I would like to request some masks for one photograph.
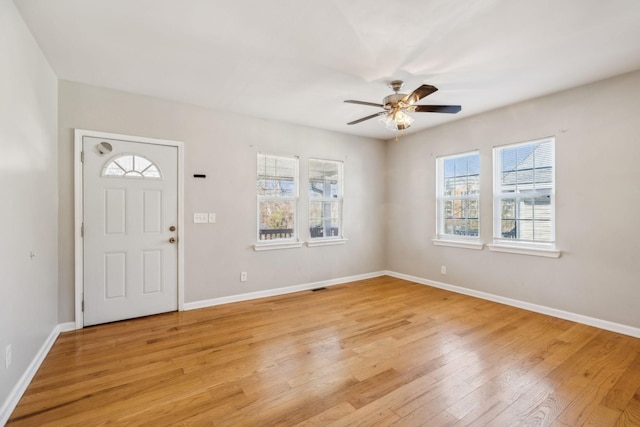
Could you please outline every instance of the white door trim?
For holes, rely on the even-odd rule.
[[[178,185],[178,219],[177,226],[180,231],[178,241],[177,277],[178,283],[178,311],[184,311],[184,183],[184,143],[177,141],[134,136],[78,129],[74,130],[74,228],[75,254],[75,329],[82,329],[84,323],[82,307],[84,282],[83,282],[84,272],[83,268],[84,262],[83,258],[84,254],[81,230],[84,221],[83,214],[83,187],[81,155],[83,136],[111,139],[117,139],[135,142],[177,147],[178,153],[178,169],[177,173]]]

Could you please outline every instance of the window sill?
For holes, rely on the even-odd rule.
[[[344,244],[346,243],[348,239],[344,238],[329,238],[325,239],[316,239],[308,241],[306,243],[308,247],[326,246],[333,245],[337,245]]]
[[[266,243],[257,243],[253,245],[255,251],[263,251],[276,250],[285,249],[298,248],[302,247],[302,242],[294,241],[287,241],[289,242]]]
[[[489,251],[500,252],[544,257],[555,258],[559,258],[561,254],[561,251],[555,248],[549,248],[529,246],[511,245],[499,243],[492,244],[488,244]]]
[[[441,246],[461,248],[467,249],[480,250],[484,249],[484,243],[480,241],[470,241],[462,240],[446,239],[436,238],[432,240],[433,244],[437,246]]]

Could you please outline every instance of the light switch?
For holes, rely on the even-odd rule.
[[[194,213],[194,223],[207,223],[208,221],[208,214],[206,213]]]
[[[216,221],[216,214],[214,213],[209,213],[208,216],[208,222],[211,223],[215,223]]]

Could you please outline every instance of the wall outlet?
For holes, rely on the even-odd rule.
[[[207,213],[194,213],[194,223],[208,223],[209,221],[209,217]]]
[[[12,359],[12,348],[11,344],[8,344],[5,349],[5,366],[7,369],[11,365]]]
[[[442,275],[446,275],[447,274],[447,270],[446,266],[442,265],[440,271]]]
[[[249,279],[248,278],[247,272],[241,272],[240,275],[240,280],[241,282],[245,282]]]
[[[214,213],[209,213],[208,216],[208,222],[211,223],[215,223],[216,221],[216,214]]]

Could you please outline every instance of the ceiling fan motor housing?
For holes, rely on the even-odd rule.
[[[395,93],[388,96],[387,96],[383,99],[383,103],[385,110],[390,110],[397,106],[398,102],[403,99],[406,95],[406,94],[399,93]]]

